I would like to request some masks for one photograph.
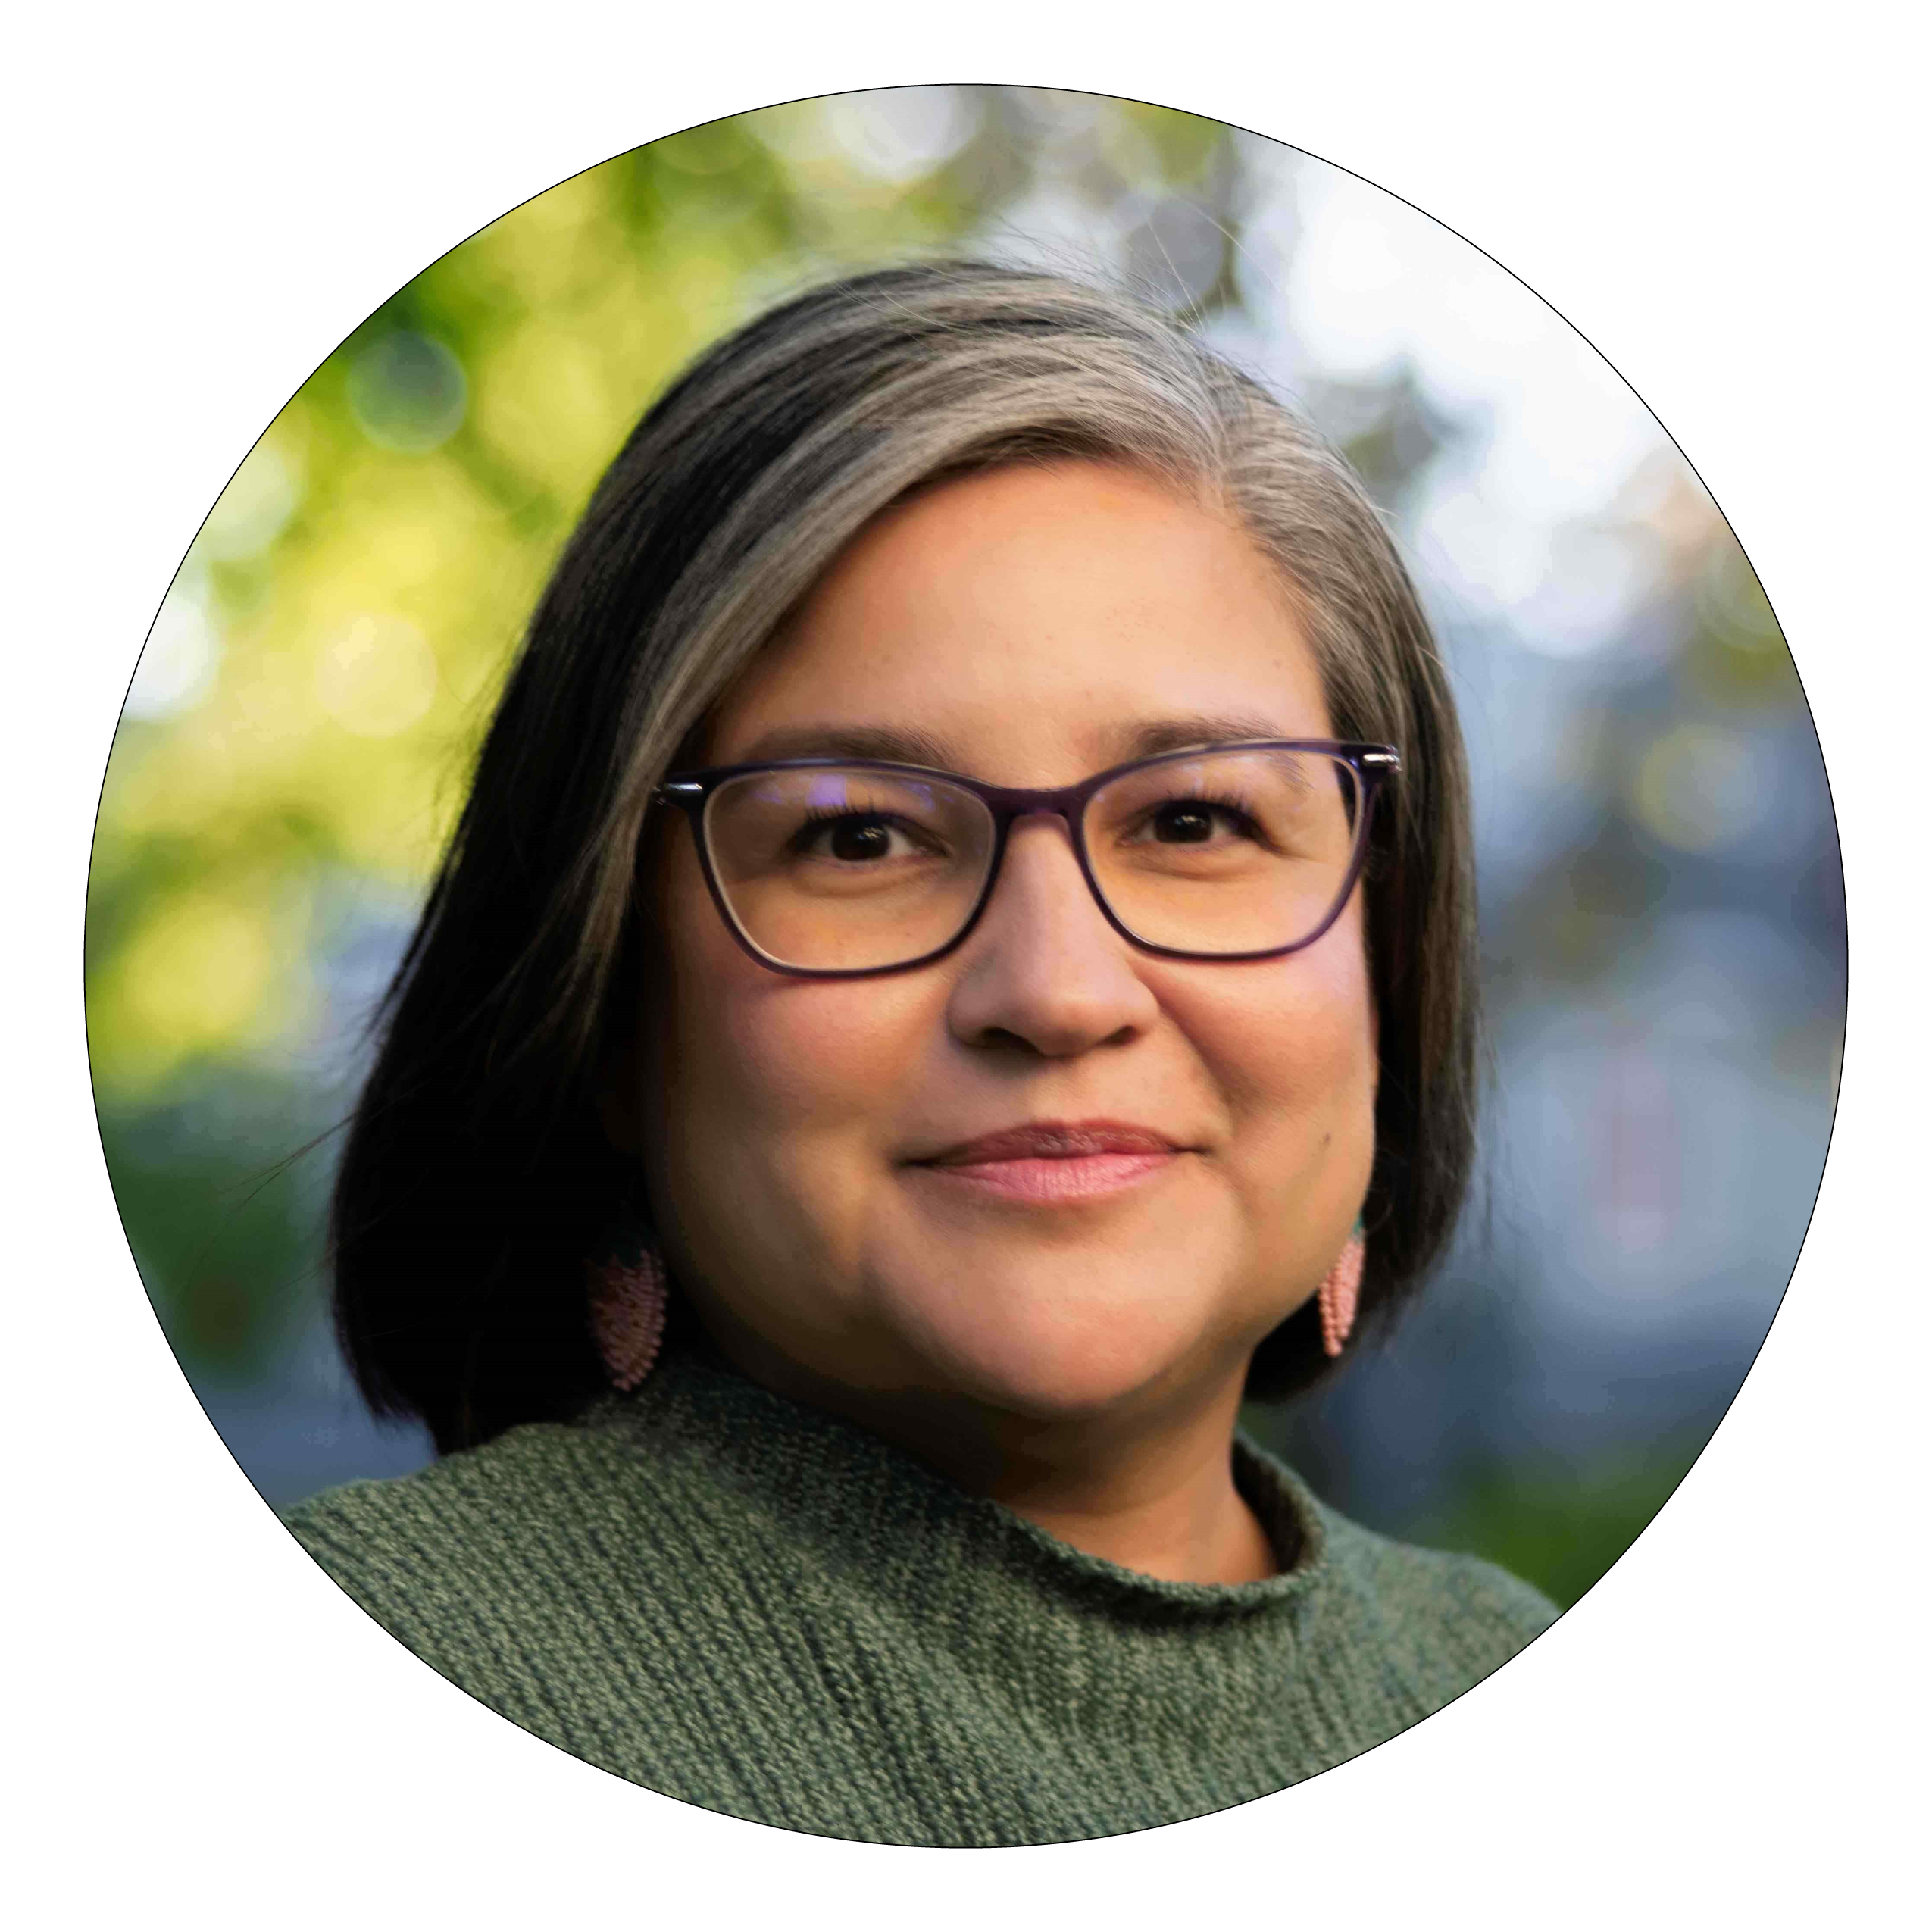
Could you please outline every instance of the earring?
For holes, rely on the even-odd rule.
[[[1348,1242],[1321,1284],[1318,1296],[1324,1352],[1330,1357],[1339,1357],[1355,1321],[1365,1252],[1363,1231],[1359,1221]]]
[[[631,1244],[630,1256],[612,1254],[589,1269],[589,1311],[592,1330],[610,1382],[621,1391],[633,1390],[651,1371],[661,1346],[667,1308],[667,1277],[661,1257],[648,1241]]]

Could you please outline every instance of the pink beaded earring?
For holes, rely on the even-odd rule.
[[[1365,1239],[1359,1221],[1348,1242],[1321,1284],[1318,1297],[1324,1351],[1330,1358],[1339,1357],[1355,1321],[1365,1252]]]
[[[661,1346],[667,1308],[667,1278],[662,1258],[648,1242],[634,1248],[630,1258],[613,1254],[589,1270],[589,1312],[593,1336],[610,1382],[620,1391],[633,1390],[650,1372]]]

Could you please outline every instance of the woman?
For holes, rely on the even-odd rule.
[[[1280,1789],[1388,1737],[1480,1680],[1554,1615],[1535,1592],[1483,1563],[1396,1546],[1340,1519],[1235,1430],[1240,1400],[1302,1390],[1412,1293],[1450,1233],[1471,1161],[1473,993],[1466,782],[1447,685],[1406,574],[1347,466],[1253,383],[1135,303],[1056,278],[970,264],[896,269],[820,288],[757,320],[704,357],[646,415],[605,479],[549,586],[481,756],[467,808],[399,975],[340,1173],[334,1224],[340,1333],[373,1404],[427,1419],[444,1458],[420,1475],[326,1493],[289,1518],[305,1546],[371,1614],[455,1683],[577,1755],[673,1796],[787,1827],[890,1842],[988,1846],[1097,1836],[1189,1817]]]

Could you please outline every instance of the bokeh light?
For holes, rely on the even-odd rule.
[[[400,329],[383,335],[361,350],[349,368],[347,386],[350,407],[355,421],[370,441],[386,449],[413,454],[433,450],[447,441],[464,421],[468,387],[459,361],[445,343],[425,336]]]

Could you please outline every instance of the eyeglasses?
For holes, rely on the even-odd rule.
[[[1250,961],[1290,954],[1318,939],[1340,914],[1362,870],[1375,797],[1401,763],[1393,746],[1322,740],[1243,742],[1163,755],[1112,767],[1069,788],[1037,790],[996,787],[956,774],[891,762],[814,758],[689,771],[666,778],[653,799],[683,809],[691,826],[705,880],[726,926],[749,955],[773,971],[803,977],[842,977],[905,971],[936,960],[964,941],[991,898],[1014,821],[1042,814],[1062,819],[1090,892],[1113,928],[1138,949],[1167,958]]]

